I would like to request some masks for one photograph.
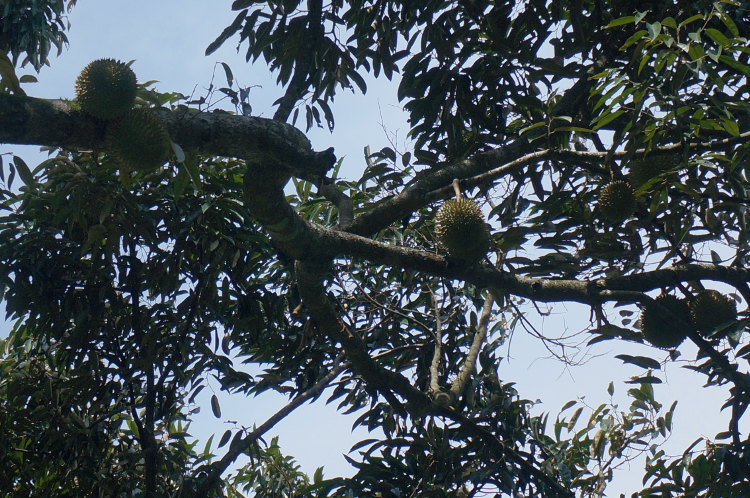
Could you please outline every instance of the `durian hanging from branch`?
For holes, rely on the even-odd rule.
[[[87,65],[80,74],[76,82],[77,101],[83,111],[97,118],[104,119],[112,119],[124,115],[132,108],[136,97],[137,87],[136,75],[127,64],[113,59],[98,59]]]
[[[629,181],[635,188],[639,188],[653,178],[662,174],[675,170],[679,167],[682,160],[682,155],[677,151],[668,153],[655,153],[633,160],[630,165],[630,170],[627,176]]]
[[[636,198],[634,188],[626,181],[617,180],[610,183],[601,189],[598,199],[597,206],[599,218],[606,222],[613,223],[618,223],[623,221],[632,216],[635,211],[636,205]]]
[[[716,330],[721,326],[737,320],[737,309],[735,300],[715,290],[707,290],[697,295],[690,304],[690,317],[693,325],[703,336],[708,338],[717,339],[726,335],[726,330]]]
[[[477,262],[486,256],[490,243],[490,236],[489,227],[479,206],[473,201],[462,196],[458,181],[456,178],[453,182],[456,198],[448,200],[441,207],[436,215],[435,228],[436,235],[441,245],[446,248],[450,256],[472,262]]]
[[[644,338],[653,346],[664,349],[672,349],[677,347],[685,340],[690,322],[690,315],[688,303],[684,300],[669,294],[662,294],[652,301],[645,303],[641,315],[641,332]]]
[[[171,147],[171,140],[167,129],[163,122],[148,108],[137,108],[130,111],[125,115],[109,124],[107,128],[105,140],[106,151],[127,170],[144,172],[158,168],[167,160]]]
[[[118,162],[125,178],[133,171],[144,172],[158,168],[166,161],[171,149],[171,140],[166,127],[160,119],[147,108],[133,108],[137,91],[137,76],[127,64],[111,59],[101,59],[91,62],[80,74],[76,83],[77,100],[82,110],[95,117],[106,120],[105,151]]]

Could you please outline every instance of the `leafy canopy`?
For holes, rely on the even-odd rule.
[[[104,137],[111,122],[93,119],[66,102],[50,103],[22,96],[14,71],[3,68],[0,110],[14,110],[12,127],[0,111],[2,141],[48,146],[50,158],[31,170],[18,156],[0,168],[0,295],[15,326],[0,348],[0,487],[20,496],[485,496],[602,496],[617,467],[642,453],[647,455],[641,496],[746,496],[750,490],[749,442],[738,427],[750,400],[747,367],[748,238],[749,22],[747,2],[530,1],[234,1],[235,19],[207,49],[207,55],[230,40],[277,73],[281,92],[273,120],[250,116],[249,89],[236,87],[228,65],[225,93],[240,112],[211,112],[211,95],[193,101],[140,84],[137,106],[150,109],[168,127],[175,154],[158,170],[123,167],[106,149]],[[632,406],[567,404],[555,420],[533,414],[510,380],[497,377],[504,345],[515,329],[533,332],[561,361],[570,361],[566,351],[610,340],[642,344],[647,354],[619,354],[617,359],[643,368],[643,374],[628,381]],[[361,179],[344,180],[332,150],[318,152],[294,125],[303,112],[307,130],[324,124],[335,133],[332,101],[343,88],[365,92],[365,73],[400,79],[399,96],[410,117],[412,150],[367,151]],[[730,425],[713,440],[698,440],[674,458],[659,447],[671,430],[675,404],[667,409],[653,395],[663,367],[680,357],[679,350],[645,349],[660,333],[676,334],[699,351],[685,366],[705,376],[706,385],[727,385]],[[324,479],[321,469],[310,478],[265,435],[298,405],[324,396],[374,433],[354,447],[352,477]],[[291,397],[286,408],[258,427],[242,420],[201,452],[187,434],[197,396],[213,377],[234,397],[276,390]],[[477,263],[446,255],[433,230],[438,206],[460,192],[480,204],[491,228],[491,252]],[[581,303],[592,309],[586,345],[548,337],[529,320],[541,303]],[[35,38],[0,38],[14,63],[23,53],[38,68],[63,7],[60,1],[31,23]],[[738,301],[740,313],[708,330],[686,312],[707,289],[716,289]],[[638,315],[645,305],[656,312],[658,327],[641,333]],[[39,12],[4,2],[3,22]],[[627,200],[600,194],[615,181]],[[30,110],[61,126],[39,127]],[[210,409],[221,419],[220,399],[213,395]]]

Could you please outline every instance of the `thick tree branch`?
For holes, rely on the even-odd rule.
[[[390,245],[341,231],[329,229],[303,220],[286,201],[280,185],[284,180],[275,180],[275,171],[261,166],[249,167],[245,182],[245,201],[255,217],[270,233],[278,249],[294,260],[317,260],[328,261],[337,257],[355,257],[375,263],[419,271],[439,276],[467,281],[483,288],[497,288],[514,295],[542,302],[556,302],[569,301],[592,305],[621,299],[624,291],[646,292],[692,280],[716,280],[742,289],[750,279],[750,271],[745,269],[707,264],[678,265],[673,267],[620,277],[604,278],[588,281],[528,277],[498,270],[488,265],[472,265],[459,260],[415,249]],[[273,181],[278,182],[274,189]]]
[[[382,200],[375,204],[365,213],[356,218],[347,231],[351,233],[363,236],[370,236],[398,221],[410,215],[415,211],[432,201],[428,196],[430,192],[443,188],[449,188],[456,177],[460,179],[477,176],[496,167],[510,162],[532,151],[536,148],[524,140],[519,140],[504,147],[480,153],[439,170],[426,176],[405,188],[398,194]]]
[[[234,157],[251,161],[260,161],[287,169],[297,176],[317,183],[336,162],[332,148],[322,152],[313,151],[310,142],[302,132],[290,125],[264,118],[232,115],[225,113],[199,113],[172,111],[165,109],[153,110],[167,126],[172,140],[186,150],[203,155]],[[61,100],[48,100],[4,94],[0,93],[0,143],[5,143],[103,150],[106,123],[72,109],[69,102]]]
[[[339,190],[334,184],[326,183],[320,187],[319,191],[326,199],[337,207],[338,211],[338,227],[344,230],[351,224],[354,219],[354,210],[351,198]]]

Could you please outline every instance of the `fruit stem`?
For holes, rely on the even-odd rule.
[[[457,179],[454,179],[452,184],[455,192],[455,195],[456,199],[461,199],[462,196],[460,187],[459,183],[459,179],[455,178]]]

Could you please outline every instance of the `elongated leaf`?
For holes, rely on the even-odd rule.
[[[723,47],[727,47],[730,43],[728,39],[718,30],[709,27],[706,31],[707,36],[718,44]]]
[[[652,369],[657,370],[661,368],[661,365],[658,361],[648,357],[638,356],[634,356],[623,354],[614,356],[619,359],[625,363],[633,364],[642,368],[647,369]]]
[[[633,16],[625,16],[627,17],[622,17],[615,20],[611,22],[607,25],[605,29],[607,29],[627,24],[635,23],[635,17]]]
[[[30,187],[34,187],[37,185],[32,173],[24,161],[18,156],[14,156],[13,163],[17,170],[20,177],[25,184]]]
[[[205,55],[208,56],[214,52],[228,39],[232,36],[240,29],[248,11],[247,8],[238,14],[232,24],[224,29],[222,33],[206,48]]]
[[[221,416],[221,410],[218,398],[214,393],[211,398],[211,406],[213,413],[216,418],[220,418]]]
[[[573,429],[581,414],[583,410],[583,407],[579,407],[574,414],[570,420],[567,425],[567,428],[569,431]]]
[[[231,429],[227,429],[224,433],[221,438],[218,447],[219,449],[228,443],[232,433]]]

